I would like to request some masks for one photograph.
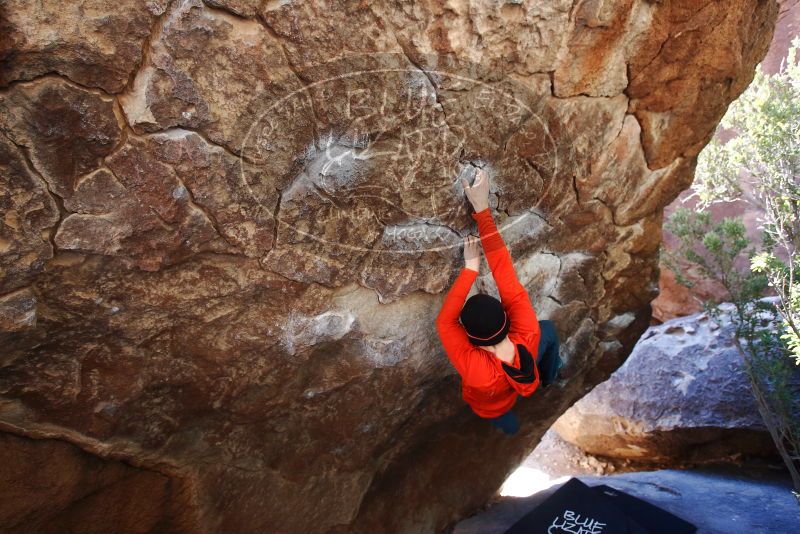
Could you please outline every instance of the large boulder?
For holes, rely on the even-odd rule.
[[[557,420],[554,427],[562,438],[591,454],[642,462],[678,465],[685,463],[726,459],[744,454],[773,456],[777,453],[759,414],[748,379],[743,368],[743,359],[735,344],[734,327],[730,320],[731,304],[722,304],[722,315],[713,319],[704,313],[673,319],[646,331],[625,363],[605,382],[599,385]]]
[[[36,439],[63,440],[91,454],[184,481],[183,507],[210,532],[421,532],[437,530],[484,503],[560,414],[621,364],[650,320],[650,302],[656,294],[662,208],[691,182],[696,157],[728,105],[747,85],[771,38],[777,8],[774,0],[690,1],[535,2],[411,3],[229,0],[35,2],[16,0],[2,3],[0,122],[2,162],[0,237],[0,424],[6,431]],[[487,165],[493,179],[492,208],[540,316],[557,322],[566,364],[563,383],[518,403],[522,432],[513,438],[498,434],[461,402],[457,376],[441,349],[432,322],[461,262],[459,242],[475,228],[455,175],[466,161]],[[138,528],[120,519],[118,532]]]

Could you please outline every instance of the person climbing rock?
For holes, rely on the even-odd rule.
[[[474,211],[471,215],[477,223],[480,238],[469,234],[464,240],[464,265],[445,298],[436,322],[437,331],[449,359],[462,378],[462,397],[479,417],[487,419],[506,434],[515,434],[520,424],[512,410],[518,395],[529,396],[541,385],[546,386],[555,381],[562,364],[559,354],[559,340],[553,323],[548,320],[539,321],[526,290],[517,278],[510,254],[496,226],[488,205],[489,179],[484,170],[480,168],[472,185],[462,178],[465,191]],[[500,295],[500,300],[485,294],[475,294],[467,300],[467,296],[478,274],[480,259],[480,242]]]

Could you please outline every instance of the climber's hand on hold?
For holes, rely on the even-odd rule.
[[[478,272],[480,264],[480,240],[477,236],[469,235],[464,238],[464,252],[465,268]]]
[[[480,212],[489,207],[488,201],[489,189],[489,179],[484,169],[478,168],[474,183],[470,186],[468,182],[465,178],[461,179],[465,192],[475,212]]]

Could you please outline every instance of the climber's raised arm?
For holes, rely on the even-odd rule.
[[[491,364],[478,348],[470,342],[464,329],[459,320],[460,313],[469,292],[477,276],[480,262],[480,254],[479,239],[475,236],[467,236],[464,241],[464,254],[465,264],[446,296],[436,320],[436,327],[447,356],[467,384],[478,387],[482,385],[492,376]]]
[[[527,291],[517,278],[511,256],[501,235],[496,226],[488,204],[489,182],[488,177],[483,169],[479,169],[474,183],[470,186],[466,181],[462,179],[465,192],[472,205],[475,212],[471,215],[477,222],[483,248],[488,263],[497,286],[501,301],[511,321],[511,331],[539,334],[539,324]]]

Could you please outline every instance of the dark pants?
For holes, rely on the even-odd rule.
[[[540,378],[542,385],[546,386],[554,382],[557,378],[558,372],[563,365],[559,351],[559,339],[553,322],[549,320],[543,320],[539,322],[541,334],[536,362],[540,374]]]
[[[549,320],[539,320],[541,334],[536,361],[539,372],[541,384],[547,386],[556,380],[559,370],[563,365],[559,352],[559,339],[553,322]],[[519,428],[518,420],[511,410],[500,416],[489,419],[490,423],[507,434],[515,434]]]

